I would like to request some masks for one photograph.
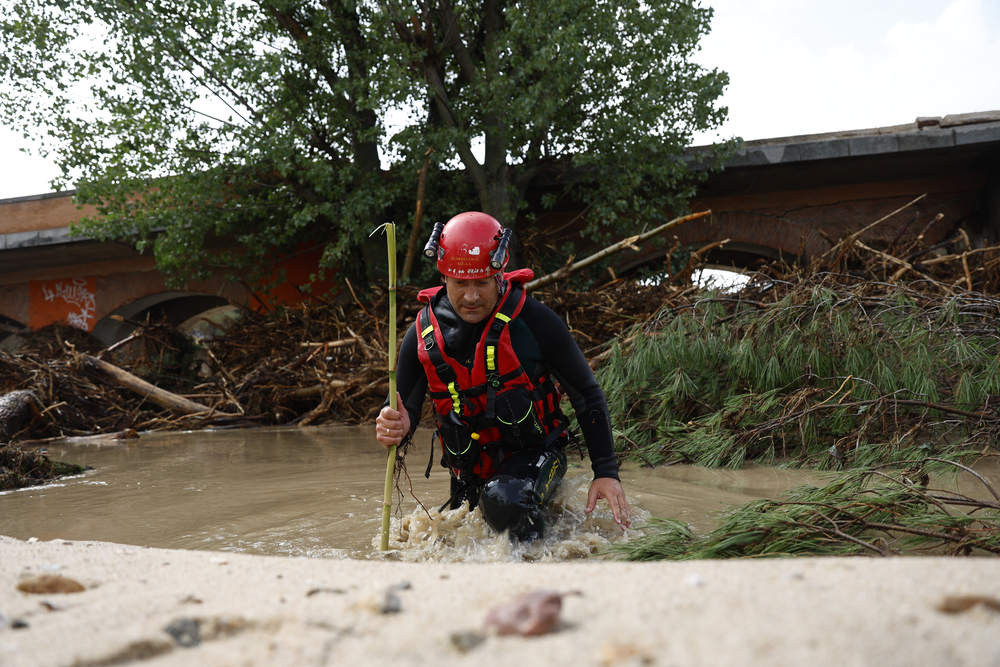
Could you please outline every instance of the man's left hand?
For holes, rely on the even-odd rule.
[[[623,530],[631,527],[631,521],[629,504],[619,480],[612,478],[596,478],[590,485],[585,513],[591,513],[596,506],[597,501],[601,498],[607,498],[615,520]]]

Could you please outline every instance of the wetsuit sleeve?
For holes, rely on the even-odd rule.
[[[576,413],[579,428],[587,446],[595,478],[619,478],[608,409],[605,396],[582,352],[563,321],[554,311],[529,296],[519,317],[527,324],[535,337],[544,365],[557,381],[570,400]]]
[[[427,379],[425,371],[418,357],[417,350],[418,336],[416,332],[416,322],[407,330],[402,342],[397,361],[397,389],[410,416],[411,433],[416,429],[421,417],[423,404],[427,389]],[[387,399],[385,405],[389,405]]]

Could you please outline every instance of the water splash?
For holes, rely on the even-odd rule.
[[[452,562],[485,563],[534,561],[549,562],[602,557],[601,553],[609,544],[627,541],[641,533],[636,529],[648,520],[649,513],[632,505],[633,528],[623,531],[616,523],[606,502],[602,500],[589,516],[585,510],[590,477],[581,476],[563,481],[545,513],[547,533],[543,539],[528,543],[512,542],[506,534],[498,534],[486,525],[479,509],[470,511],[466,503],[456,510],[416,509],[406,516],[393,520],[390,530],[390,551],[383,555],[388,559],[410,562]],[[371,543],[377,550],[379,539],[377,535]]]

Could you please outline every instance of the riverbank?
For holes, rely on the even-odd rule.
[[[587,562],[485,565],[284,558],[214,552],[153,549],[99,542],[23,541],[0,536],[0,664],[5,667],[90,666],[142,662],[148,665],[467,665],[814,665],[1000,665],[1000,586],[995,559],[896,558],[803,559],[637,563]],[[483,620],[490,609],[541,587],[563,592],[561,623],[555,632],[538,637],[494,636],[482,632]],[[85,590],[73,593],[27,593],[17,590],[43,574],[77,581]]]

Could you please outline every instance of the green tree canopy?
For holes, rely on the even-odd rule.
[[[590,233],[654,223],[668,212],[681,212],[698,174],[681,154],[695,132],[719,126],[727,111],[717,104],[727,80],[726,74],[691,62],[712,13],[691,0],[644,3],[637,0],[434,0],[405,2],[401,0],[0,0],[5,7],[0,28],[0,70],[11,85],[0,90],[0,112],[5,121],[41,137],[64,171],[64,184],[76,180],[78,202],[96,204],[102,216],[81,225],[84,233],[101,238],[137,238],[143,248],[153,242],[161,269],[182,277],[204,275],[215,263],[257,264],[271,252],[308,239],[324,245],[327,265],[356,263],[366,233],[397,211],[411,211],[417,169],[430,148],[441,186],[427,213],[444,218],[477,202],[462,199],[468,182],[482,209],[513,227],[529,186],[543,180],[587,206]],[[217,237],[235,237],[246,251],[221,257],[210,249]]]

